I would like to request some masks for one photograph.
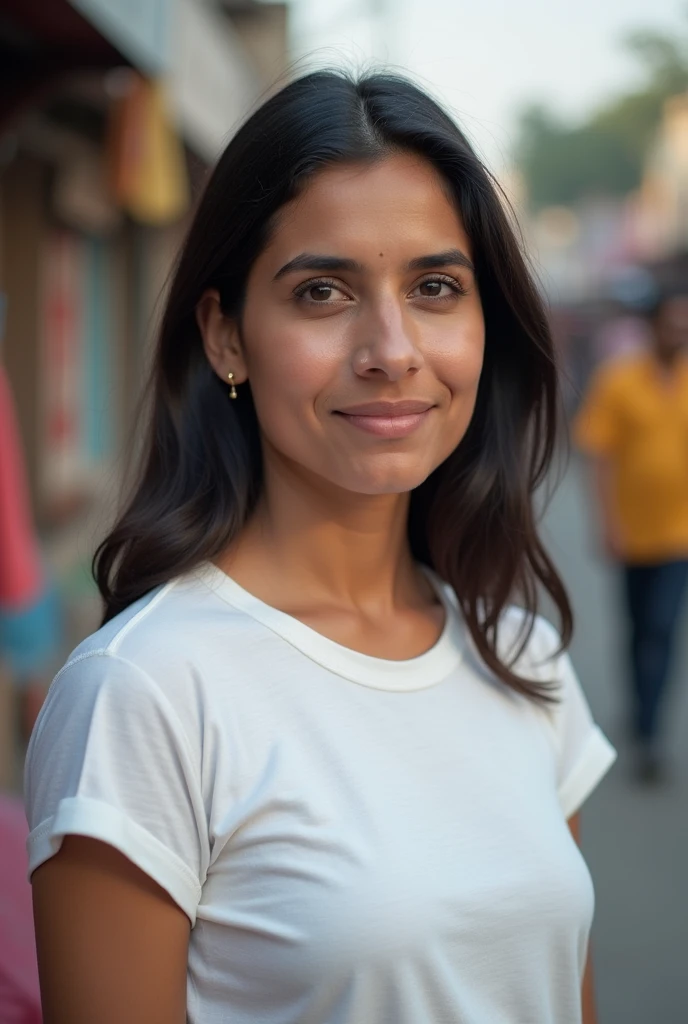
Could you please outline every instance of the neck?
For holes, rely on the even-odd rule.
[[[296,593],[306,593],[315,600],[337,605],[360,606],[372,602],[392,606],[415,590],[416,573],[407,538],[408,494],[362,495],[343,490],[283,460],[267,457],[263,496],[253,518],[228,556],[227,568],[234,577],[260,588],[279,586],[281,580]]]

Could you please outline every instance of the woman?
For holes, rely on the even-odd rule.
[[[538,585],[554,598],[567,641],[572,621],[563,586],[536,536],[531,499],[554,445],[558,385],[545,315],[493,186],[462,134],[432,100],[406,81],[380,73],[355,82],[336,72],[318,72],[290,85],[260,108],[229,143],[200,204],[170,289],[155,366],[153,410],[142,477],[127,508],[96,556],[96,574],[107,606],[104,627],[77,650],[54,684],[28,754],[27,788],[38,951],[47,1022],[362,1024],[535,1024],[577,1022],[592,902],[591,881],[567,825],[614,757],[594,723],[555,630],[534,615]]]

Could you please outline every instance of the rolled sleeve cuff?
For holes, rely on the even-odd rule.
[[[598,726],[595,726],[588,739],[581,754],[574,767],[558,789],[558,799],[564,815],[567,820],[577,812],[608,771],[616,759],[617,753]]]
[[[114,847],[165,890],[194,924],[201,895],[201,885],[191,869],[172,851],[145,829],[113,806],[92,798],[72,797],[61,800],[54,816],[44,821],[31,832],[27,840],[29,866],[28,873],[29,879],[35,870],[59,851],[64,836],[74,834],[96,839]]]

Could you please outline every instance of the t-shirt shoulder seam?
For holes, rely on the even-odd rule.
[[[51,687],[58,681],[61,676],[74,666],[79,663],[86,660],[99,657],[113,657],[107,647],[101,647],[99,648],[83,652],[68,659],[68,661],[61,667],[52,680]]]
[[[122,627],[109,642],[106,647],[102,649],[103,653],[110,655],[117,655],[122,643],[128,634],[159,605],[177,584],[178,580],[174,579],[164,585],[158,593],[126,623]]]

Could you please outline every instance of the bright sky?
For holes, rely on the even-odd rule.
[[[629,29],[646,27],[688,32],[685,0],[292,0],[295,55],[314,54],[319,63],[343,60],[358,67],[374,58],[405,67],[429,86],[456,114],[486,160],[496,170],[503,166],[514,138],[517,110],[531,100],[546,100],[562,115],[579,116],[640,78],[637,66],[617,43]],[[382,11],[376,18],[367,12]]]

